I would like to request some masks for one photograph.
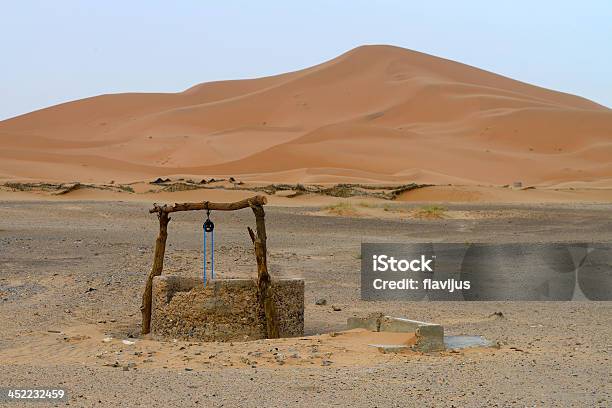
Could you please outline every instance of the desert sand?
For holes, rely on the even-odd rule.
[[[110,406],[223,407],[235,406],[358,407],[526,407],[610,407],[611,302],[439,302],[363,301],[359,299],[360,242],[452,242],[475,241],[498,242],[609,241],[612,224],[611,204],[448,204],[448,213],[463,216],[444,219],[372,219],[312,215],[325,210],[316,208],[266,206],[269,262],[271,277],[302,277],[305,281],[305,337],[226,343],[207,343],[195,341],[159,341],[140,335],[140,297],[153,255],[153,243],[158,228],[156,216],[148,213],[148,202],[1,201],[0,236],[0,383],[17,387],[37,385],[66,388],[72,407]],[[383,354],[367,343],[404,343],[410,339],[376,337],[387,333],[344,332],[348,318],[377,312],[440,323],[448,335],[482,335],[499,347],[428,354],[415,353]],[[254,277],[256,273],[253,251],[245,226],[254,226],[253,214],[249,210],[213,213],[219,239],[216,256],[218,276]],[[201,275],[201,213],[175,213],[170,224],[164,273],[188,276]],[[316,305],[317,299],[327,299],[327,305]]]
[[[235,176],[246,182],[336,183],[340,182],[397,183],[409,182],[462,185],[506,185],[518,180],[529,185],[552,186],[579,183],[584,187],[612,188],[612,110],[584,98],[533,86],[456,62],[392,46],[362,46],[317,66],[298,71],[264,78],[204,83],[181,92],[168,94],[134,93],[103,95],[58,105],[0,122],[0,180],[75,181],[97,183],[144,181],[159,177]]]

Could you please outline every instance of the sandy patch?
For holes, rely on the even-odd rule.
[[[179,341],[173,340],[159,341],[148,338],[140,339],[115,337],[111,331],[103,330],[107,322],[102,320],[97,324],[83,325],[32,333],[18,346],[0,351],[0,358],[7,363],[33,365],[76,364],[147,369],[165,368],[182,370],[187,369],[205,370],[230,367],[243,368],[306,366],[318,367],[333,366],[339,367],[369,365],[374,359],[381,362],[393,360],[396,356],[379,352],[372,344],[413,345],[415,340],[413,334],[372,332],[361,329],[305,337],[228,343],[218,342],[212,343]],[[405,350],[404,355],[420,354]]]

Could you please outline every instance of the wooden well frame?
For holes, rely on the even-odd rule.
[[[162,274],[168,229],[168,224],[170,220],[170,213],[182,211],[207,210],[214,211],[233,211],[247,208],[251,208],[255,216],[256,224],[256,233],[249,226],[247,229],[253,245],[257,264],[257,277],[258,299],[261,308],[264,312],[265,325],[267,338],[279,338],[279,332],[277,314],[275,308],[270,277],[267,266],[267,257],[265,217],[263,206],[268,203],[265,196],[258,195],[240,201],[228,203],[216,203],[208,201],[189,203],[176,203],[172,206],[155,204],[148,213],[156,213],[159,220],[159,232],[156,242],[152,268],[147,278],[140,308],[142,315],[141,335],[150,333],[151,323],[152,297],[152,288],[153,278]]]

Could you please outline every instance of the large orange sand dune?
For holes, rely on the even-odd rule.
[[[521,179],[524,183],[550,185],[572,182],[612,186],[612,110],[584,98],[540,88],[455,62],[391,46],[362,46],[320,65],[292,73],[258,79],[204,83],[177,94],[126,94],[104,95],[62,104],[0,122],[0,178],[95,182],[125,182],[172,175],[233,176],[253,181],[330,182],[354,181],[371,182],[422,182],[468,184],[478,183],[505,184]]]

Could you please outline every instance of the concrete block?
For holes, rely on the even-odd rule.
[[[413,320],[388,316],[383,316],[381,320],[379,331],[410,333],[414,333],[416,338],[416,343],[412,347],[413,350],[425,352],[445,350],[444,339],[444,330],[442,326],[437,324]]]
[[[347,326],[348,330],[359,328],[377,332],[380,328],[381,317],[384,315],[380,314],[373,314],[363,318],[357,317],[351,317],[347,319]]]
[[[423,322],[402,318],[387,316],[383,316],[381,319],[379,331],[384,332],[393,332],[410,333],[414,333],[419,326],[427,324]]]
[[[425,352],[436,351],[441,351],[445,349],[444,338],[444,330],[441,325],[433,324],[426,324],[418,327],[415,333],[416,339],[416,343],[413,347],[414,350]]]

